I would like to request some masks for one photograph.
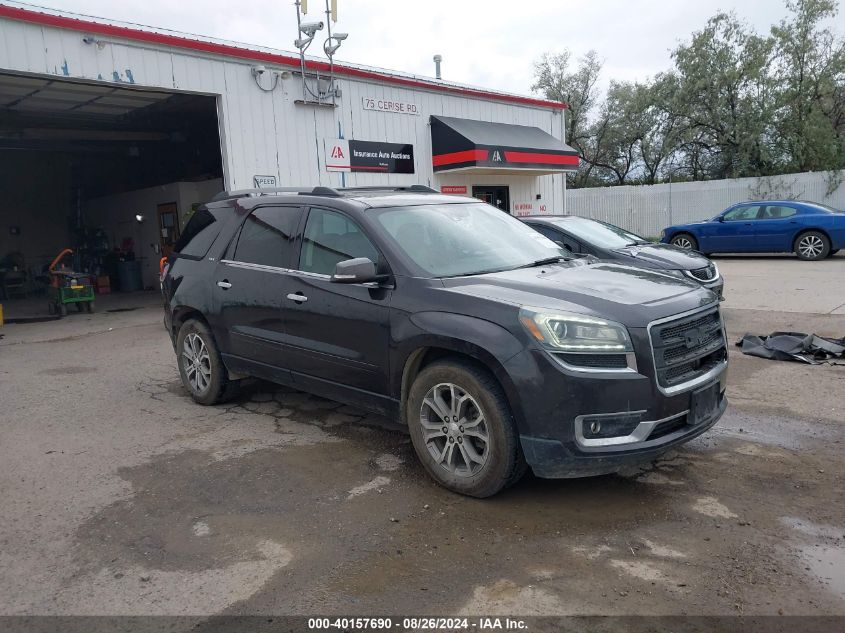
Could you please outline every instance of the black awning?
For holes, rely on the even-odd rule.
[[[506,172],[540,174],[556,173],[576,170],[580,162],[577,151],[541,129],[536,127],[480,121],[440,116],[430,116],[434,171],[438,172],[470,169],[477,172],[498,173]]]

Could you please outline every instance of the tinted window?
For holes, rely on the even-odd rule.
[[[556,243],[565,245],[564,246],[573,253],[577,253],[581,251],[580,245],[574,240],[567,235],[556,230],[543,225],[533,223],[528,225],[543,235]]]
[[[724,221],[748,221],[757,219],[759,210],[759,206],[749,206],[745,207],[739,207],[731,210],[724,214]]]
[[[254,210],[247,218],[243,225],[234,256],[236,261],[283,268],[289,267],[292,248],[292,239],[297,229],[300,217],[300,209],[296,207],[265,207]]]
[[[835,208],[819,203],[810,203],[804,202],[803,204],[807,207],[810,212],[817,213],[838,213],[840,214],[844,212]]]
[[[355,222],[338,212],[315,208],[310,210],[304,233],[299,265],[301,271],[330,275],[334,273],[335,265],[339,262],[354,258],[365,257],[379,265],[379,253]]]
[[[215,215],[205,208],[200,208],[192,215],[181,236],[174,247],[174,251],[182,255],[203,258],[219,233],[222,224]]]
[[[792,207],[782,206],[766,206],[761,216],[761,219],[779,219],[791,217],[797,213],[796,209]]]
[[[549,228],[545,226],[538,224],[530,223],[527,225],[553,241],[560,241],[562,236],[558,231]]]

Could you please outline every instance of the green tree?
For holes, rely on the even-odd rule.
[[[837,4],[831,0],[789,0],[785,3],[791,14],[771,29],[775,53],[772,74],[777,88],[777,108],[774,119],[776,145],[783,171],[833,170],[845,167],[845,40],[822,25],[838,16]]]
[[[565,113],[565,134],[567,142],[584,158],[584,149],[590,142],[590,117],[600,98],[597,83],[603,65],[595,51],[590,51],[579,60],[577,66],[573,68],[571,53],[566,49],[562,53],[552,54],[547,53],[535,64],[533,89],[540,92],[548,99],[568,103],[568,109]],[[582,185],[590,180],[590,168],[588,164],[584,169],[579,170],[574,176],[577,185]]]
[[[772,42],[754,33],[733,14],[719,13],[710,19],[704,29],[693,34],[690,42],[679,46],[673,53],[679,85],[674,114],[682,118],[686,133],[687,152],[696,157],[712,177],[721,178],[768,174],[770,162],[769,143],[773,109],[772,86],[767,74]]]

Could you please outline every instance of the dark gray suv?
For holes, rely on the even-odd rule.
[[[540,477],[575,477],[613,472],[625,465],[647,461],[711,428],[725,410],[726,340],[717,296],[693,281],[612,263],[571,259],[571,254],[513,217],[475,199],[440,195],[425,186],[393,189],[311,189],[231,192],[200,208],[191,219],[162,276],[166,327],[172,338],[184,386],[196,401],[210,406],[231,396],[239,378],[255,376],[378,412],[407,426],[421,463],[436,481],[456,492],[485,498],[518,480],[528,466]]]

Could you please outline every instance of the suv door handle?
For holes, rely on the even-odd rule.
[[[308,300],[307,296],[300,293],[291,293],[286,296],[287,299],[300,303],[306,302]]]
[[[224,280],[219,281],[217,282],[217,286],[225,290],[229,289],[233,286],[232,285],[229,281],[224,279]]]

